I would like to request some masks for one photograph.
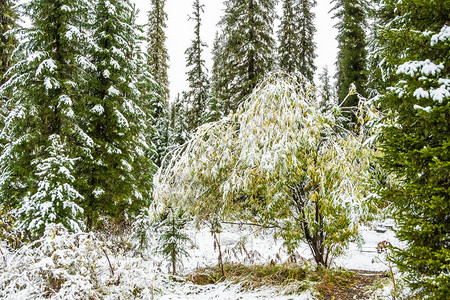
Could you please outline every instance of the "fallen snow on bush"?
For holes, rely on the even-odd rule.
[[[124,253],[112,253],[103,242],[99,240],[91,233],[85,233],[71,234],[63,227],[59,225],[48,226],[42,238],[21,248],[16,252],[7,256],[6,262],[2,267],[0,274],[0,299],[42,299],[46,298],[55,299],[150,299],[158,292],[159,287],[163,286],[165,277],[158,273],[153,262],[131,257]]]

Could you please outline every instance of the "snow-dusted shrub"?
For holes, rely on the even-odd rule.
[[[150,299],[157,290],[158,283],[161,279],[156,279],[157,274],[152,262],[127,256],[127,252],[113,253],[92,233],[69,233],[62,225],[49,225],[42,238],[21,248],[14,253],[8,256],[6,264],[0,275],[0,299],[41,299],[45,298],[56,299]]]
[[[155,177],[155,203],[162,209],[168,202],[172,205],[183,205],[201,220],[210,220],[215,214],[224,219],[244,219],[277,228],[289,249],[294,250],[302,240],[308,244],[318,264],[328,266],[332,257],[342,254],[351,239],[357,237],[359,224],[371,216],[372,208],[369,179],[371,175],[371,159],[374,155],[368,130],[362,130],[360,135],[343,128],[344,120],[337,105],[322,111],[318,106],[314,88],[302,78],[276,74],[256,89],[236,113],[221,121],[201,126],[190,141],[179,149],[165,168],[160,170]],[[369,122],[376,114],[368,103],[363,103],[359,106],[362,111],[359,118],[363,122]],[[173,204],[175,198],[178,203]]]

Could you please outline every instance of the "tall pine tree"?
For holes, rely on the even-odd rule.
[[[336,64],[337,68],[337,72],[336,76],[337,82],[337,98],[344,108],[357,107],[359,99],[356,95],[347,97],[352,84],[355,84],[357,90],[360,94],[364,95],[366,91],[367,73],[367,51],[366,47],[367,43],[366,38],[365,29],[367,25],[367,19],[368,5],[366,0],[332,0],[335,4],[333,9],[335,12],[334,17],[339,20],[337,25],[338,33],[338,46],[339,50]],[[356,116],[352,113],[347,115],[353,122],[356,121]]]
[[[145,183],[140,180],[140,171],[152,172],[149,170],[142,170],[141,164],[152,165],[145,156],[149,152],[146,135],[146,114],[137,104],[139,97],[138,90],[136,86],[138,68],[136,64],[135,49],[138,42],[137,29],[134,23],[134,10],[126,0],[98,0],[95,9],[95,19],[93,35],[93,45],[91,55],[96,71],[88,82],[89,88],[89,96],[85,108],[86,127],[85,132],[92,138],[94,145],[91,156],[80,162],[86,189],[83,206],[87,220],[87,228],[98,227],[99,217],[103,216],[117,220],[123,220],[140,212],[149,199],[149,190],[145,190]]]
[[[151,68],[154,79],[158,82],[160,90],[159,91],[163,101],[169,101],[169,84],[167,72],[168,70],[168,62],[169,58],[166,46],[166,34],[165,34],[167,15],[165,11],[165,6],[166,0],[151,0],[151,9],[148,14],[148,46],[147,51],[150,59],[149,64]]]
[[[16,13],[13,8],[14,2],[13,0],[5,0],[0,3],[0,81],[2,85],[6,80],[4,77],[5,72],[8,70],[11,65],[11,55],[17,44],[16,38],[12,35],[11,31],[17,27],[16,21],[18,17]]]
[[[178,93],[177,97],[170,107],[170,128],[169,143],[172,149],[179,146],[183,144],[188,140],[189,136],[189,126],[187,118],[188,114],[187,114],[185,105],[187,100],[183,99]]]
[[[275,48],[275,42],[273,38],[273,23],[276,15],[275,10],[276,0],[227,0],[225,3],[226,6],[225,13],[220,22],[220,25],[223,30],[219,38],[220,46],[214,50],[221,52],[214,56],[220,60],[216,62],[216,67],[212,70],[221,72],[214,76],[215,81],[214,84],[216,96],[223,102],[223,107],[225,115],[235,110],[245,97],[251,93],[255,87],[273,67]]]
[[[388,126],[384,127],[381,142],[385,154],[382,161],[386,169],[401,182],[385,189],[384,198],[392,201],[393,215],[397,223],[397,237],[404,242],[404,247],[395,249],[395,260],[399,269],[407,274],[411,285],[421,298],[434,299],[447,299],[450,292],[450,122],[450,29],[449,25],[450,5],[449,1],[390,1],[381,1],[378,38],[378,48],[380,56],[384,58],[383,70],[386,80],[381,103],[388,117]]]
[[[157,84],[156,95],[153,99],[151,106],[153,121],[152,127],[156,130],[153,140],[156,148],[156,152],[155,163],[160,166],[164,157],[168,150],[169,144],[168,130],[169,128],[169,84],[167,72],[168,70],[168,52],[166,46],[166,37],[165,33],[167,16],[165,9],[166,0],[151,0],[151,9],[148,14],[148,46],[147,51],[149,59],[148,63],[150,67],[150,71]]]
[[[295,72],[300,72],[312,83],[314,79],[314,75],[316,68],[314,61],[316,57],[315,51],[316,47],[314,41],[314,35],[316,31],[314,20],[315,15],[312,11],[313,7],[318,3],[314,0],[283,0],[283,14],[278,32],[279,48],[278,46],[279,63],[279,67],[283,70],[290,73]]]
[[[192,41],[191,46],[187,49],[185,53],[187,57],[187,67],[190,68],[186,75],[188,75],[189,89],[184,96],[188,104],[188,130],[193,131],[199,126],[204,123],[204,117],[209,95],[209,82],[203,56],[203,51],[206,44],[201,39],[201,15],[204,11],[204,5],[200,4],[200,0],[194,0],[193,7],[193,14],[190,18],[195,22],[195,26],[194,31],[195,37]]]
[[[226,87],[222,78],[224,78],[227,70],[225,68],[225,58],[222,54],[224,45],[224,35],[218,34],[220,32],[216,31],[212,49],[212,59],[213,63],[210,82],[211,86],[211,94],[214,99],[216,103],[220,101],[216,95],[224,95],[226,92]],[[226,110],[222,107],[219,109],[223,112]],[[221,106],[225,106],[224,100]],[[210,107],[210,105],[207,106]]]
[[[92,154],[93,141],[80,126],[79,122],[84,119],[80,112],[84,99],[83,83],[86,72],[92,69],[85,55],[86,39],[83,22],[86,18],[88,3],[83,0],[31,0],[25,6],[26,13],[31,19],[31,26],[24,31],[26,42],[20,44],[16,52],[22,58],[10,70],[10,78],[1,88],[2,93],[14,90],[14,106],[6,120],[2,136],[7,142],[3,150],[0,162],[0,167],[2,179],[0,183],[1,201],[16,208],[20,216],[20,226],[28,232],[40,234],[49,223],[60,223],[70,230],[76,231],[83,227],[80,215],[82,211],[81,205],[83,197],[80,193],[81,185],[74,166],[75,162]]]
[[[11,55],[17,44],[17,40],[12,31],[18,27],[16,23],[18,16],[13,6],[15,2],[12,0],[5,0],[0,3],[0,85],[7,81],[6,71],[11,67],[12,63]],[[0,129],[4,128],[5,116],[9,114],[9,105],[12,104],[8,101],[10,97],[5,93],[0,99]],[[0,139],[0,145],[2,142]]]

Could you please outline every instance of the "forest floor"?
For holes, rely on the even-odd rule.
[[[157,299],[189,299],[196,300],[219,299],[223,300],[248,299],[294,300],[315,299],[337,300],[344,299],[390,299],[390,285],[389,268],[383,253],[376,252],[378,243],[386,241],[394,245],[399,245],[392,230],[392,224],[388,221],[384,223],[361,228],[361,240],[352,242],[344,255],[334,260],[330,270],[317,269],[306,244],[301,246],[292,254],[287,253],[281,239],[273,239],[274,233],[271,229],[262,231],[256,228],[228,225],[224,226],[220,239],[226,277],[222,277],[217,265],[218,249],[207,227],[197,231],[193,228],[188,230],[191,241],[188,247],[189,257],[185,258],[179,272],[183,274],[174,285],[161,293]],[[160,267],[165,268],[164,262]]]

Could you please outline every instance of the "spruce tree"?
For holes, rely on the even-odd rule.
[[[17,28],[17,24],[16,23],[18,16],[13,7],[15,1],[11,0],[5,0],[0,3],[0,85],[6,82],[7,78],[6,73],[13,63],[11,57],[13,51],[17,45],[17,39],[15,38],[13,30]],[[5,120],[5,116],[9,114],[10,105],[13,104],[9,100],[9,95],[5,94],[0,97],[0,129],[3,129]],[[0,140],[0,145],[4,142]]]
[[[156,148],[156,153],[155,162],[159,167],[168,150],[169,144],[168,129],[169,131],[169,122],[168,118],[169,112],[169,83],[167,74],[169,57],[165,43],[166,39],[165,30],[166,26],[167,15],[164,9],[166,0],[151,0],[151,9],[148,14],[148,46],[147,51],[149,59],[148,63],[152,75],[157,84],[155,97],[153,97],[151,105],[152,115],[154,123],[150,125],[156,130],[152,141]]]
[[[83,204],[88,228],[97,227],[100,215],[117,220],[121,220],[139,213],[149,199],[149,191],[144,188],[144,183],[140,180],[138,171],[151,172],[150,170],[141,170],[141,164],[150,165],[146,156],[148,149],[145,129],[146,113],[137,105],[139,94],[136,86],[137,78],[137,69],[134,48],[138,42],[133,16],[135,12],[126,0],[98,0],[95,9],[95,18],[91,56],[96,71],[88,82],[89,90],[89,96],[85,108],[86,127],[85,131],[92,139],[94,143],[94,148],[90,157],[84,159],[81,166],[86,188],[85,197]]]
[[[320,105],[322,108],[326,108],[333,105],[334,104],[333,89],[332,85],[331,80],[327,66],[325,66],[319,76],[320,86],[320,94],[321,98]]]
[[[179,146],[185,143],[189,138],[189,131],[188,116],[185,105],[187,101],[178,94],[175,102],[171,104],[170,111],[170,133],[169,144],[171,149]]]
[[[16,21],[18,17],[16,12],[13,10],[14,0],[5,0],[0,3],[0,81],[2,85],[6,80],[4,77],[5,72],[8,70],[11,65],[11,58],[12,52],[15,48],[17,44],[17,41],[10,31],[17,27]]]
[[[339,50],[336,64],[337,68],[337,72],[336,76],[337,82],[337,98],[344,108],[349,108],[358,106],[358,97],[355,95],[347,97],[352,84],[356,85],[356,89],[361,95],[366,95],[367,69],[367,53],[366,46],[367,44],[365,31],[367,24],[367,19],[368,5],[366,0],[332,0],[335,4],[333,9],[335,12],[334,17],[339,20],[337,25],[338,33],[337,37]],[[347,114],[355,123],[357,117],[352,113]]]
[[[221,106],[215,94],[211,94],[208,100],[207,107],[203,117],[205,123],[214,122],[220,120],[223,116]]]
[[[151,0],[151,9],[148,14],[148,46],[147,51],[150,58],[149,63],[154,79],[159,83],[159,93],[161,96],[163,101],[167,102],[169,99],[169,84],[167,72],[168,70],[168,59],[169,61],[168,52],[165,44],[166,42],[166,34],[165,34],[167,15],[165,11],[165,6],[166,0]]]
[[[214,98],[220,101],[216,95],[224,95],[226,92],[226,88],[225,81],[222,79],[225,78],[226,70],[225,66],[226,58],[222,55],[223,51],[224,43],[224,35],[218,34],[220,32],[216,31],[212,49],[212,59],[213,63],[211,75],[211,94],[215,96]],[[222,100],[223,111],[225,112],[226,100]]]
[[[2,203],[16,208],[19,213],[21,227],[26,231],[37,234],[41,233],[49,223],[60,223],[70,230],[76,231],[83,227],[80,216],[83,197],[80,192],[81,186],[74,163],[92,154],[93,141],[80,126],[79,122],[84,119],[80,112],[84,99],[83,83],[86,72],[91,69],[85,54],[87,38],[84,33],[87,3],[83,0],[33,0],[24,5],[26,14],[31,18],[31,27],[24,30],[25,42],[20,44],[15,52],[24,59],[18,61],[10,70],[10,79],[1,87],[1,93],[14,92],[14,106],[7,117],[1,138],[7,141],[4,147],[0,161],[1,177],[0,188]]]
[[[395,260],[399,269],[408,275],[409,282],[420,298],[435,299],[446,299],[450,293],[450,115],[450,29],[448,21],[450,6],[448,1],[385,1],[381,1],[378,38],[378,48],[385,61],[383,68],[386,80],[382,97],[380,102],[388,117],[388,126],[383,128],[381,141],[384,152],[383,165],[399,182],[388,187],[384,193],[384,198],[392,202],[392,215],[397,223],[396,235],[404,246],[395,249]]]
[[[278,46],[279,63],[279,67],[283,70],[290,73],[295,72],[300,72],[312,83],[314,79],[314,75],[316,68],[314,62],[316,56],[315,51],[316,47],[314,41],[314,35],[316,31],[314,20],[315,15],[311,9],[318,3],[314,0],[283,0],[283,14],[278,32],[279,48]]]
[[[216,50],[220,51],[220,61],[217,66],[221,69],[220,74],[215,76],[215,94],[223,103],[224,115],[236,110],[236,109],[246,96],[250,94],[259,82],[260,83],[266,74],[271,71],[274,63],[275,43],[273,36],[273,23],[276,15],[275,10],[276,0],[227,0],[225,3],[226,6],[225,13],[220,22],[223,31],[219,40],[223,39],[223,44]],[[213,70],[218,71],[217,67]]]
[[[160,235],[158,237],[158,247],[156,248],[156,252],[161,254],[169,263],[169,268],[171,271],[172,275],[176,275],[177,265],[181,264],[181,261],[184,256],[189,256],[188,252],[185,249],[185,244],[190,241],[188,235],[184,232],[188,221],[187,213],[181,208],[167,207],[160,217],[159,224],[157,224]]]
[[[201,39],[200,28],[201,30],[201,15],[204,11],[204,5],[200,4],[200,0],[195,0],[193,4],[193,16],[189,18],[195,22],[195,26],[194,31],[195,37],[192,41],[191,46],[187,49],[185,53],[187,57],[187,67],[190,68],[186,75],[188,75],[189,89],[184,96],[188,104],[188,117],[189,131],[193,131],[199,126],[204,123],[203,117],[206,109],[209,92],[209,82],[203,56],[203,50],[206,45]]]

